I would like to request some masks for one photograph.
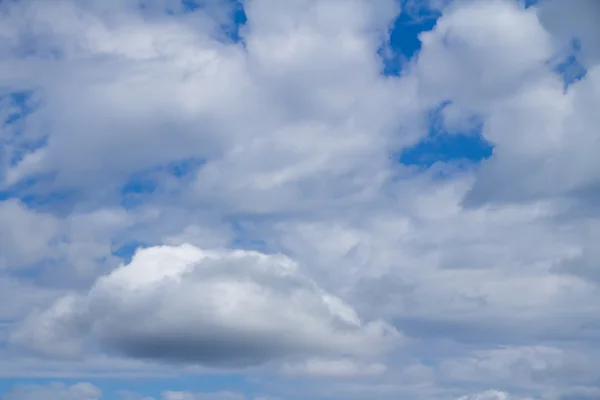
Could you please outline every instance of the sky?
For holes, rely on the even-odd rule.
[[[591,400],[600,398],[600,250],[600,134],[600,2],[594,0],[4,0],[0,6],[0,400]]]

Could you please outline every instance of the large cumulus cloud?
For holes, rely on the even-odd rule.
[[[86,295],[63,297],[47,310],[30,316],[12,336],[14,342],[46,354],[67,357],[81,356],[88,346],[96,345],[134,357],[175,362],[189,362],[210,365],[253,365],[284,358],[300,358],[311,355],[332,356],[354,355],[367,357],[376,355],[396,344],[401,337],[394,328],[380,321],[362,323],[354,311],[339,299],[325,292],[309,279],[302,275],[295,263],[283,256],[273,256],[244,251],[222,252],[207,252],[189,245],[177,247],[159,247],[140,250],[129,263],[99,279]]]

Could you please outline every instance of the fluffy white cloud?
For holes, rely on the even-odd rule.
[[[92,342],[129,356],[176,362],[189,362],[210,365],[253,365],[283,358],[316,355],[340,355],[371,356],[379,354],[397,343],[401,336],[394,328],[380,321],[363,323],[352,309],[337,298],[323,291],[312,281],[304,276],[293,261],[285,257],[244,251],[222,252],[207,252],[189,245],[177,247],[156,247],[138,251],[131,262],[100,278],[85,296],[72,295],[59,299],[50,309],[30,316],[12,336],[13,342],[40,352],[56,356],[75,357],[84,352],[86,342]]]
[[[457,2],[447,8],[433,30],[421,34],[422,48],[414,73],[418,76],[421,95],[433,102],[451,101],[467,112],[484,112],[498,100],[512,95],[526,85],[535,80],[549,58],[553,56],[554,46],[551,36],[543,27],[537,18],[535,9],[524,10],[515,1],[493,0],[484,2],[472,1]]]
[[[377,48],[397,10],[394,1],[291,1],[282,6],[267,0],[255,0],[244,3],[249,22],[244,31],[245,48],[220,41],[211,32],[206,18],[142,20],[135,12],[99,14],[75,2],[61,2],[58,8],[39,1],[30,2],[25,13],[16,4],[6,18],[14,26],[15,46],[28,38],[30,25],[38,27],[35,52],[57,51],[62,58],[51,62],[56,68],[44,67],[42,61],[30,66],[45,69],[30,86],[44,86],[44,106],[29,117],[29,126],[50,126],[53,133],[47,137],[47,145],[6,169],[6,180],[14,181],[52,171],[57,174],[53,185],[92,192],[97,199],[124,183],[131,174],[175,161],[192,158],[205,160],[192,190],[194,196],[229,210],[274,212],[281,208],[288,209],[309,201],[303,208],[326,204],[352,190],[371,196],[386,168],[389,146],[405,143],[407,134],[390,136],[401,125],[411,125],[411,114],[418,108],[410,82],[402,83],[379,76],[381,62],[376,56]],[[17,143],[40,134],[32,127],[19,136]],[[97,74],[99,61],[110,74]],[[236,200],[243,193],[246,199],[243,204]]]
[[[597,183],[597,143],[594,132],[598,123],[595,108],[600,96],[597,89],[598,72],[594,62],[598,35],[593,21],[600,12],[596,1],[581,1],[575,7],[564,1],[542,1],[539,8],[533,6],[525,12],[513,1],[461,2],[447,13],[433,31],[423,35],[424,47],[417,69],[425,84],[426,94],[436,99],[452,101],[448,114],[450,126],[474,114],[482,118],[484,123],[483,136],[495,145],[493,157],[484,163],[475,183],[466,199],[467,204],[495,203],[509,201],[528,201],[546,198],[569,197],[588,203],[595,194]],[[588,68],[585,80],[572,85],[567,92],[559,75],[550,68],[555,55],[566,52],[572,39],[580,39],[582,49],[576,58]]]

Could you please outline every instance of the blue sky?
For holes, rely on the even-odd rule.
[[[0,210],[0,400],[253,400],[406,398],[428,400],[588,400],[600,396],[597,317],[600,218],[594,206],[600,177],[596,159],[600,71],[600,36],[594,15],[600,11],[593,0],[583,0],[576,6],[561,0],[425,1],[254,0],[26,1],[0,3]]]

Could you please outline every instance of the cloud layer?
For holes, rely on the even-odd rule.
[[[175,1],[25,0],[0,3],[0,376],[200,375],[210,373],[242,374],[249,388],[227,387],[223,391],[181,390],[168,382],[152,396],[172,400],[204,398],[392,398],[486,400],[595,398],[599,389],[600,251],[598,136],[600,96],[600,9],[596,0],[541,0],[535,3],[513,0],[470,1],[318,0]],[[6,398],[100,398],[100,388],[87,384],[16,387]],[[486,154],[462,148],[460,139],[492,148]],[[407,150],[426,162],[402,163]],[[413,58],[397,53],[414,41],[420,47],[405,49]],[[459,143],[442,155],[442,143]],[[436,21],[426,28],[417,23],[428,18]]]

